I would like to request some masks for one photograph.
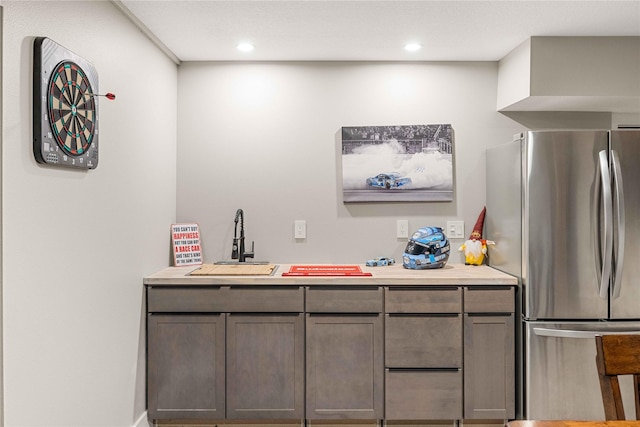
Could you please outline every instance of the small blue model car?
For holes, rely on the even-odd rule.
[[[401,177],[400,173],[394,172],[389,173],[381,173],[376,176],[367,178],[366,181],[367,186],[389,189],[397,188],[412,183],[411,178],[407,177]]]
[[[394,258],[384,257],[378,257],[373,259],[366,261],[366,266],[384,266],[391,265],[395,264],[395,260]]]

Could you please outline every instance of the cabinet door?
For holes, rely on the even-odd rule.
[[[464,375],[465,403],[464,416],[468,419],[509,419],[515,416],[514,332],[514,315],[512,313],[501,315],[475,315],[465,314],[464,327]]]
[[[225,318],[223,314],[198,316],[184,315],[148,315],[148,411],[151,419],[182,418],[186,419],[199,418],[219,419],[225,417],[225,346]]]
[[[304,419],[304,323],[302,314],[282,315],[228,315],[227,327],[227,419]]]
[[[308,419],[381,419],[383,415],[383,324],[381,315],[319,315],[307,314],[307,390],[306,413]]]

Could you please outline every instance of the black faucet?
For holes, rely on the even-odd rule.
[[[234,223],[235,222],[234,236],[232,248],[232,259],[238,259],[239,262],[245,262],[246,258],[254,258],[254,243],[252,240],[252,246],[250,252],[245,252],[245,248],[244,223],[244,215],[242,209],[238,209],[236,212]],[[240,238],[237,237],[238,222],[240,222]]]

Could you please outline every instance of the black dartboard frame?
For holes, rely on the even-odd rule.
[[[33,149],[35,158],[38,163],[84,169],[95,169],[98,163],[98,96],[98,75],[94,66],[84,59],[46,37],[37,37],[34,42],[33,109]]]

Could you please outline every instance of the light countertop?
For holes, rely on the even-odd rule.
[[[143,278],[143,284],[148,286],[185,285],[193,286],[222,285],[294,285],[298,286],[313,285],[364,285],[385,286],[392,285],[399,286],[452,285],[503,285],[512,286],[518,284],[517,278],[487,266],[470,266],[462,264],[447,264],[444,268],[436,269],[414,270],[406,269],[400,264],[382,267],[367,267],[359,264],[363,272],[369,272],[373,276],[282,276],[283,272],[289,272],[291,264],[274,264],[278,266],[272,275],[192,276],[188,274],[201,266],[169,267]]]

